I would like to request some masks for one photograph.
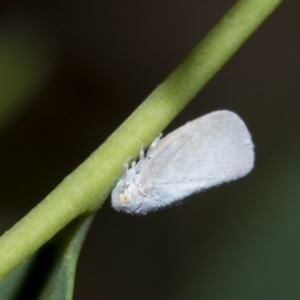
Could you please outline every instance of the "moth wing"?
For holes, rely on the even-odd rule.
[[[239,116],[232,112],[224,110],[213,112],[188,123],[169,134],[159,142],[146,159],[142,167],[140,181],[141,187],[147,187],[148,192],[161,198],[156,200],[163,201],[163,206],[196,192],[226,182],[237,179],[247,174],[253,168],[254,160],[254,154],[253,145],[249,131]]]

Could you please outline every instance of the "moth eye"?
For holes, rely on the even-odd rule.
[[[126,191],[128,190],[125,190],[121,191],[121,192],[119,196],[120,204],[124,206],[130,203],[130,202],[132,198],[131,194]]]

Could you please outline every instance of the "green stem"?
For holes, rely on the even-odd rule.
[[[149,144],[172,120],[227,61],[278,5],[283,0],[240,0],[222,19],[217,25],[191,53],[183,63],[160,85],[154,91],[112,135],[108,138],[104,144],[100,147],[56,188],[38,205],[33,209],[21,220],[0,238],[0,278],[2,278],[71,221],[80,215],[89,214],[99,208],[107,197],[113,185],[121,172],[124,161],[132,154],[137,154],[143,140]]]

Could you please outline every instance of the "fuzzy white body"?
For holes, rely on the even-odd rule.
[[[224,110],[211,113],[192,121],[172,132],[162,139],[156,138],[150,146],[145,158],[142,149],[138,163],[133,163],[130,169],[124,164],[124,174],[117,184],[112,193],[112,205],[115,210],[135,214],[145,214],[149,212],[171,204],[199,191],[245,176],[253,168],[254,160],[254,154],[253,145],[250,134],[242,120],[235,113]]]

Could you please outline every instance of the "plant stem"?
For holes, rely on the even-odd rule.
[[[283,0],[240,0],[221,20],[209,33],[203,40],[163,83],[158,86],[149,96],[117,130],[87,159],[38,205],[0,238],[0,279],[6,275],[26,258],[46,242],[71,221],[80,215],[89,214],[99,208],[107,197],[113,185],[121,172],[123,163],[130,155],[138,153],[142,140],[148,144],[158,135],[230,58],[245,41]]]

